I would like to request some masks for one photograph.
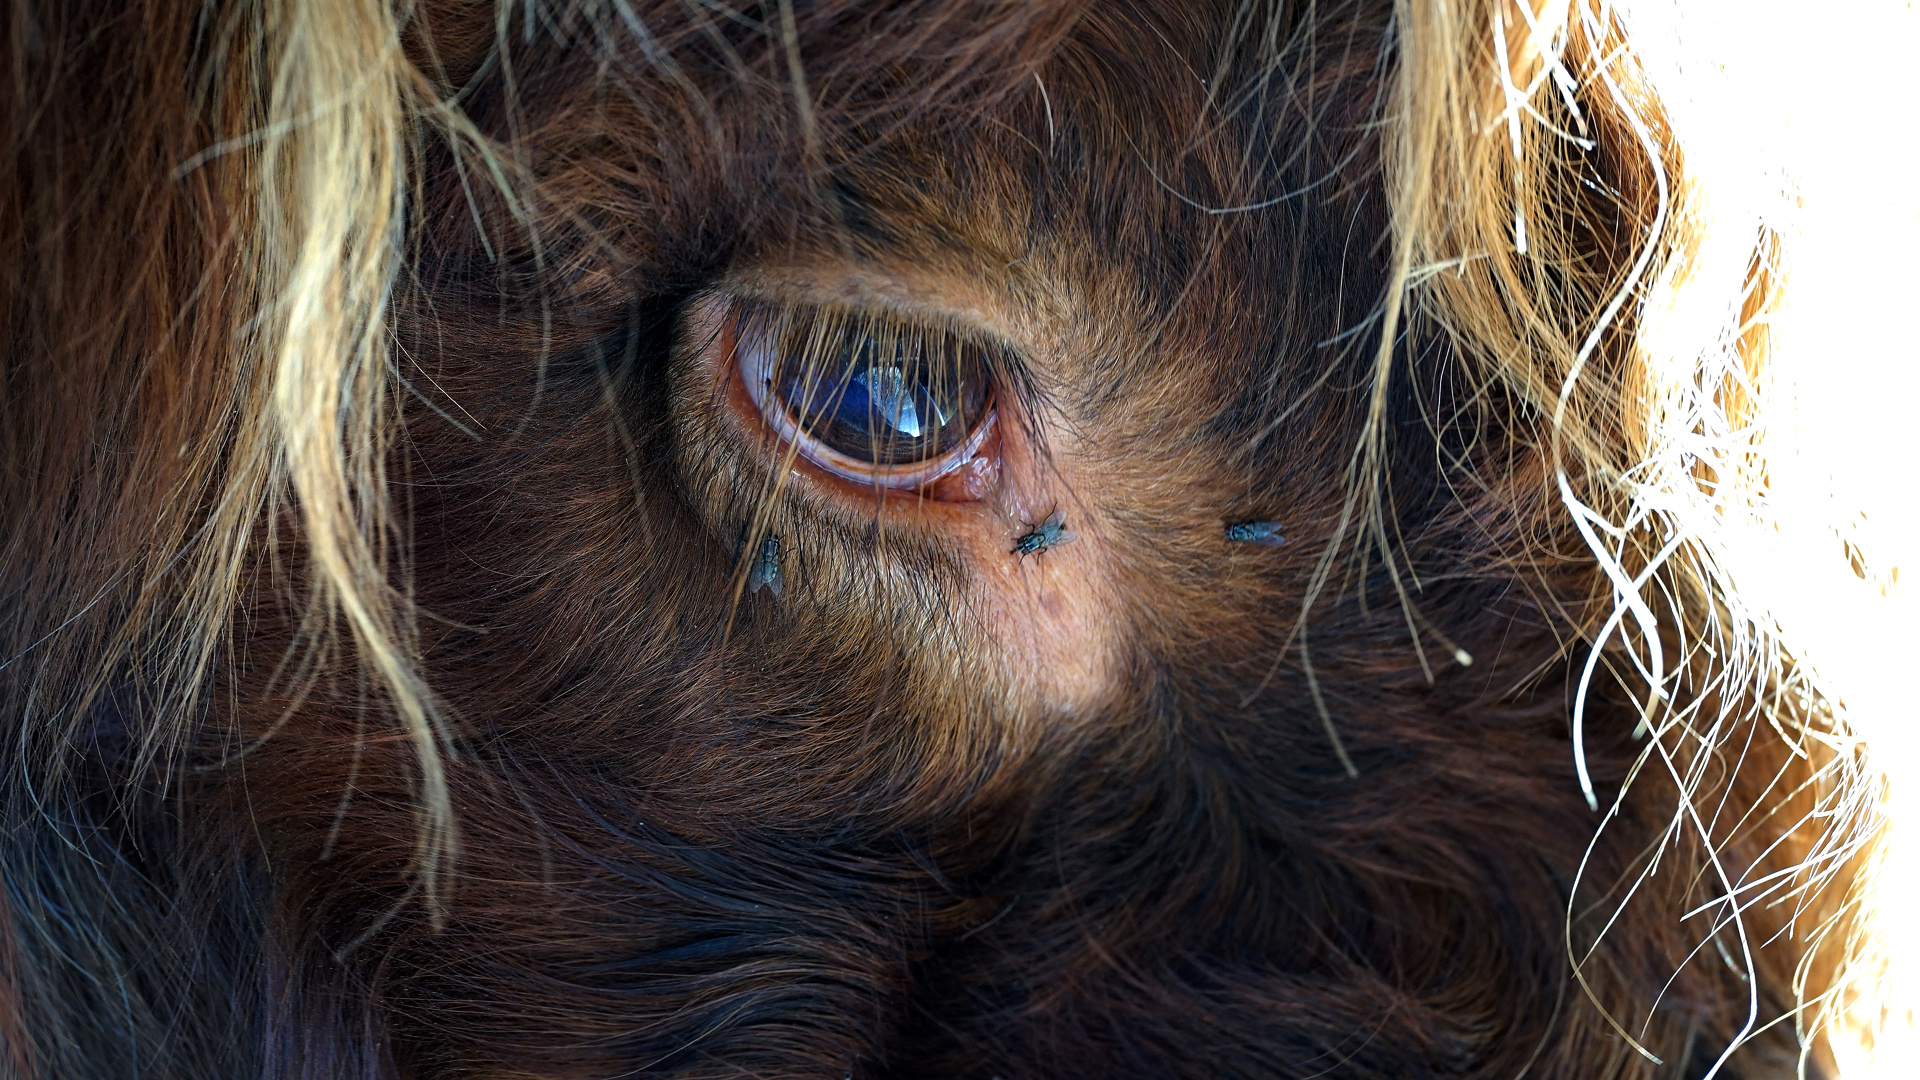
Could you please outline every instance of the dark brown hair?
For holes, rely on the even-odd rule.
[[[1635,303],[1689,242],[1676,230],[1682,157],[1612,15],[1585,5],[1329,3],[459,3],[150,0],[10,7],[1,139],[13,163],[0,205],[4,578],[0,1071],[23,1077],[860,1076],[1767,1076],[1826,1067],[1818,1020],[1849,943],[1826,938],[1854,886],[1849,751],[1819,737],[1837,723],[1774,644],[1743,639],[1705,540],[1673,542],[1622,479],[1648,457],[1662,385],[1635,349]],[[1008,343],[991,364],[1003,425],[1082,540],[1055,551],[1010,550],[993,571],[933,529],[826,499],[733,427],[698,363],[731,301],[929,310]],[[979,598],[986,574],[1022,574],[1043,617],[1015,636]],[[787,589],[777,598],[742,588],[767,536]],[[1750,314],[1774,302],[1763,243],[1743,284]],[[1234,545],[1224,525],[1276,521],[1283,546]],[[1536,123],[1485,136],[1522,87]],[[1728,417],[1752,402],[1711,390]]]

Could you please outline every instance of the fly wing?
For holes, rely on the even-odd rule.
[[[1073,531],[1062,528],[1056,531],[1049,546],[1056,547],[1072,542],[1077,539],[1079,534]]]
[[[779,597],[783,590],[783,581],[778,565],[774,560],[763,557],[756,562],[749,575],[748,584],[750,593],[758,593],[763,587],[770,590],[775,597]]]
[[[1276,521],[1248,521],[1228,524],[1226,528],[1227,540],[1264,546],[1277,547],[1285,544],[1285,538],[1282,534],[1281,523]]]

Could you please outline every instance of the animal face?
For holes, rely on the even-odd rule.
[[[428,772],[351,649],[317,650],[303,596],[322,568],[263,540],[246,559],[244,603],[184,790],[191,835],[235,851],[237,904],[259,917],[239,955],[268,957],[302,1046],[261,1060],[354,1061],[362,1076],[1006,1077],[1660,1075],[1709,1067],[1748,1014],[1746,976],[1686,960],[1702,939],[1667,916],[1697,897],[1700,852],[1682,847],[1634,908],[1601,901],[1644,876],[1678,783],[1642,776],[1604,833],[1571,775],[1570,701],[1603,578],[1559,512],[1538,413],[1444,327],[1416,319],[1377,333],[1396,278],[1383,126],[1396,45],[1394,4],[786,4],[422,5],[403,38],[430,100],[457,103],[468,130],[416,152],[405,271],[394,295],[394,435],[379,458],[394,499],[391,579],[412,615],[404,649],[445,730],[446,854],[427,885],[419,819]],[[1635,696],[1604,685],[1589,699],[1579,751],[1608,801],[1643,759]],[[1596,157],[1598,203],[1625,222],[1639,181]],[[1731,848],[1756,867],[1792,859],[1782,827],[1740,833]],[[1754,997],[1786,1008],[1793,946],[1760,958]],[[1780,1028],[1736,1058],[1758,1069],[1796,1051]],[[1705,784],[1743,813],[1760,797],[1726,771]],[[1595,242],[1584,256],[1618,271],[1635,253]]]

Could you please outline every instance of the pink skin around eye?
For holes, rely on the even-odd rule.
[[[1034,452],[1017,407],[1001,397],[962,455],[915,488],[874,483],[871,463],[860,470],[836,468],[795,446],[781,428],[747,389],[732,305],[716,297],[696,308],[692,317],[712,329],[702,354],[739,438],[783,459],[793,481],[857,517],[874,514],[940,537],[969,564],[972,599],[956,617],[982,620],[975,632],[1000,671],[1007,704],[1034,718],[1079,713],[1110,695],[1119,676],[1113,557],[1095,507],[1076,497],[1076,478],[1099,490],[1082,451],[1061,445],[1043,457]],[[1024,559],[1010,554],[1014,541],[1058,509],[1079,540]]]

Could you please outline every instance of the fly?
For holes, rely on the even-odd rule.
[[[1228,541],[1254,544],[1262,546],[1277,547],[1285,544],[1285,539],[1281,532],[1281,523],[1276,521],[1248,521],[1246,522],[1230,523],[1225,526],[1225,536]]]
[[[780,541],[778,537],[770,535],[763,539],[747,580],[749,592],[756,593],[765,586],[776,598],[782,594],[784,583],[779,563]]]
[[[1017,538],[1010,553],[1023,557],[1028,554],[1037,554],[1077,539],[1077,534],[1065,528],[1063,510],[1055,509],[1041,524],[1028,526],[1030,530]]]

